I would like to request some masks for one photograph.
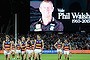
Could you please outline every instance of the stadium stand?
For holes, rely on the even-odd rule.
[[[45,34],[41,33],[40,34],[41,36],[44,41],[44,46],[45,44],[44,49],[45,50],[55,50],[55,47],[53,46],[55,42],[59,39],[61,39],[62,43],[64,40],[64,39],[68,39],[69,43],[71,44],[72,50],[90,50],[90,33],[66,33],[62,34],[54,33],[43,33]],[[0,34],[1,35],[0,38],[0,49],[2,49],[2,43],[5,38],[5,36],[4,38],[5,34]],[[31,33],[23,36],[27,36],[25,37],[30,36],[31,39],[35,39],[36,38],[36,34],[38,33]],[[12,41],[12,38],[14,41],[14,35],[10,35]],[[23,34],[22,35],[18,35],[18,38],[20,38]]]

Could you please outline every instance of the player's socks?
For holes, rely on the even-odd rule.
[[[26,60],[27,60],[27,58],[23,59]]]
[[[34,56],[33,59],[34,60]]]
[[[16,58],[19,59],[21,58]]]
[[[66,60],[66,58],[64,59]]]
[[[17,58],[17,59],[21,59],[19,58],[21,57]]]
[[[40,57],[39,60],[41,60]]]
[[[31,60],[35,60],[32,58],[31,56]]]
[[[22,56],[22,60],[23,60],[23,54]]]
[[[23,60],[28,60],[26,58]]]
[[[36,58],[35,60],[37,60]]]
[[[6,55],[6,60],[8,60],[7,56],[9,55]]]
[[[7,57],[6,60],[8,60]]]
[[[42,60],[40,58],[39,56],[39,60]]]
[[[8,58],[5,59],[8,60]]]
[[[10,60],[10,58],[8,59]]]
[[[61,60],[61,55],[60,58]]]
[[[23,60],[25,60],[24,58]]]
[[[69,60],[69,57],[66,59]]]
[[[60,60],[59,57],[58,60]]]
[[[12,58],[15,59],[15,55],[13,53]]]
[[[12,58],[13,57],[16,55],[12,54]]]
[[[67,57],[65,57],[65,60],[67,60]]]
[[[39,60],[42,60],[40,58],[40,54],[39,56]]]
[[[24,59],[27,60],[27,58]]]
[[[31,60],[31,57],[29,57],[29,60]]]

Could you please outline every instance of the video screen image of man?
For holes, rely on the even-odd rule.
[[[53,11],[54,11],[54,7],[52,2],[50,1],[45,1],[47,0],[43,1],[40,3],[39,10],[41,14],[41,18],[37,19],[39,20],[34,22],[30,25],[30,31],[63,31],[64,30],[64,26],[63,26],[62,22],[59,21],[55,19],[52,15]]]

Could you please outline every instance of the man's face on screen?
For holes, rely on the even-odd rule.
[[[42,2],[39,9],[40,9],[40,11],[43,16],[47,16],[52,15],[52,13],[54,9],[53,4],[50,2]]]

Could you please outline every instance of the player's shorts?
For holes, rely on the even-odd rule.
[[[33,50],[33,54],[35,51],[36,50]]]
[[[35,50],[31,50],[33,51],[32,54],[36,53],[35,52]]]
[[[16,54],[22,53],[21,52],[21,50],[16,50]]]
[[[33,53],[33,50],[26,50],[26,53],[29,54]]]
[[[57,52],[61,52],[62,54],[62,50],[61,49],[57,49]]]
[[[37,53],[41,53],[43,51],[40,49],[35,49],[34,52]]]
[[[22,53],[21,51],[22,55],[26,53],[26,51],[22,51]]]
[[[15,52],[15,50],[11,50],[11,54],[13,52]]]
[[[69,55],[70,52],[68,51],[64,51],[64,55],[65,54]]]
[[[4,55],[9,55],[10,53],[10,51],[8,51],[4,50]]]

